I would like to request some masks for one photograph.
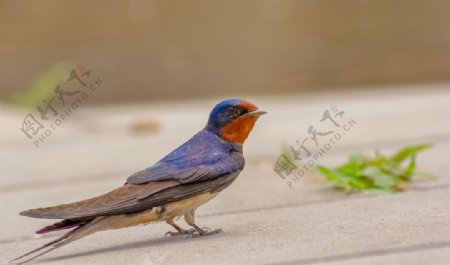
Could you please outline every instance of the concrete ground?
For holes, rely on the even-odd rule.
[[[247,163],[244,171],[232,185],[215,199],[199,209],[197,221],[200,226],[223,229],[223,233],[203,238],[165,238],[163,234],[171,228],[162,223],[99,233],[66,246],[36,260],[34,264],[260,264],[448,264],[450,257],[450,182],[448,157],[450,145],[450,84],[411,87],[407,89],[369,90],[283,97],[247,97],[269,112],[258,122],[244,148]],[[33,232],[50,221],[23,217],[17,214],[20,210],[69,202],[98,195],[122,184],[127,176],[152,164],[203,127],[210,109],[218,99],[195,102],[176,102],[133,106],[81,107],[46,140],[37,147],[18,129],[27,113],[0,104],[0,156],[2,175],[0,182],[0,201],[2,212],[2,221],[0,225],[0,261],[3,265],[12,258],[52,240],[58,235],[35,237]],[[284,146],[293,145],[307,137],[307,128],[313,124],[319,129],[324,111],[331,108],[345,111],[342,122],[352,119],[356,122],[319,160],[319,164],[334,165],[344,162],[349,153],[361,151],[369,153],[377,147],[388,154],[407,144],[434,143],[434,148],[419,155],[418,164],[420,170],[433,173],[439,179],[432,181],[414,182],[406,192],[393,195],[347,194],[333,189],[319,181],[312,170],[297,181],[290,178],[282,179],[272,169]]]

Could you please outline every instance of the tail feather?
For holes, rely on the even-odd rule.
[[[35,232],[38,234],[45,234],[45,233],[57,231],[71,228],[78,227],[83,224],[87,222],[85,221],[83,222],[69,219],[65,219],[61,221],[48,226],[42,228]]]
[[[60,229],[67,228],[71,225],[80,225],[59,238],[48,243],[38,248],[26,253],[15,259],[10,261],[10,263],[17,261],[40,251],[44,249],[44,251],[35,256],[16,264],[23,264],[58,248],[72,242],[99,231],[133,226],[141,224],[146,224],[151,222],[160,220],[162,212],[160,209],[155,208],[144,212],[133,214],[124,215],[106,216],[98,217],[89,221],[85,221],[85,223],[73,224],[68,221],[64,223],[65,220],[61,221],[61,224],[57,223],[46,228],[41,229],[42,233],[49,231],[54,231]]]
[[[42,246],[26,253],[8,262],[9,263],[13,263],[23,258],[31,255],[44,249],[48,250],[44,251],[37,255],[21,262],[14,264],[23,264],[32,260],[59,247],[58,244],[63,242],[69,238],[78,228],[74,229],[74,230],[69,232],[58,238],[57,239],[45,244]]]
[[[106,222],[105,222],[107,218],[103,217],[98,218],[93,220],[87,223],[81,224],[76,228],[68,232],[62,236],[48,243],[47,243],[40,247],[26,253],[8,262],[10,263],[19,264],[23,264],[28,262],[34,259],[47,253],[63,246],[74,241],[99,231],[107,229],[107,224],[105,227]],[[24,258],[45,249],[46,250],[28,259],[22,261],[18,263],[14,263],[14,262]]]

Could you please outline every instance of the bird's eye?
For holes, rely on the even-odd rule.
[[[238,117],[244,112],[242,108],[234,107],[228,107],[227,110],[227,116],[233,119],[237,118]]]

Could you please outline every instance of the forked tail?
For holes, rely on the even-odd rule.
[[[98,231],[107,229],[109,222],[108,218],[104,217],[99,217],[95,219],[79,226],[60,237],[42,246],[24,254],[8,262],[10,263],[17,264],[23,264],[54,250],[63,246],[69,243],[82,238]],[[40,253],[27,259],[23,259],[35,253]]]
[[[21,256],[10,261],[9,263],[13,263],[22,260],[22,261],[14,264],[23,264],[67,244],[99,231],[133,226],[161,220],[161,215],[162,213],[159,208],[154,208],[155,210],[151,209],[145,212],[141,212],[134,214],[107,216],[101,216],[83,223],[69,220],[64,220],[49,226],[45,227],[36,233],[43,233],[65,229],[78,226],[57,239],[50,242],[40,247],[22,255]],[[40,253],[30,258],[23,260],[22,259],[38,252]]]

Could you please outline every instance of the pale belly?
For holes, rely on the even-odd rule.
[[[192,197],[165,205],[165,209],[163,213],[162,212],[162,217],[164,220],[170,218],[172,218],[183,215],[190,211],[190,210],[195,209],[217,196],[218,193],[206,193],[204,194],[203,194]]]
[[[195,209],[217,196],[218,193],[206,193],[199,195],[195,196],[175,202],[169,203],[163,206],[159,207],[155,207],[151,209],[137,214],[129,215],[124,215],[114,216],[118,220],[112,223],[108,229],[114,229],[145,224],[152,222],[158,221],[162,221],[184,215],[190,211],[190,210]]]

